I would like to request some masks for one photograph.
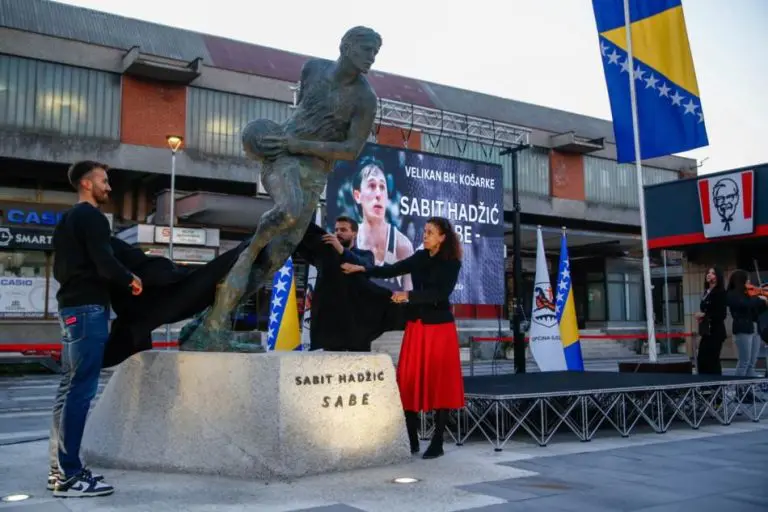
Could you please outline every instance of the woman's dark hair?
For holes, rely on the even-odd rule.
[[[725,290],[725,283],[724,274],[722,270],[719,266],[713,266],[708,269],[707,273],[709,273],[709,269],[713,270],[716,278],[716,282],[715,289],[717,291],[721,291]],[[705,276],[704,285],[704,289],[706,290],[710,287]]]
[[[441,245],[437,254],[441,259],[450,260],[462,260],[462,250],[461,243],[450,221],[443,217],[432,217],[427,220],[428,224],[434,225],[445,238]]]
[[[748,279],[748,275],[746,271],[738,269],[734,271],[730,276],[728,287],[728,291],[735,291],[739,293],[746,293],[746,283]]]

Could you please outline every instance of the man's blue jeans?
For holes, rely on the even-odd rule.
[[[63,375],[55,398],[50,443],[51,469],[58,468],[64,478],[70,478],[84,469],[79,455],[85,424],[91,403],[97,391],[105,346],[109,333],[109,310],[100,304],[59,309],[59,320],[62,330],[62,345],[61,362]]]

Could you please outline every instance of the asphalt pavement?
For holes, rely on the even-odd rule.
[[[25,376],[6,376],[0,378],[0,446],[10,444],[35,440],[47,439],[49,434],[52,406],[59,380],[59,376],[55,375],[38,374]],[[101,376],[97,394],[97,399],[106,384],[112,371],[104,371]]]

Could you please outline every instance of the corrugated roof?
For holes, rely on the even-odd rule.
[[[532,128],[559,133],[573,131],[581,137],[592,138],[604,137],[610,141],[614,141],[612,122],[551,108],[498,97],[438,84],[422,83],[441,109],[510,123]]]
[[[212,64],[206,45],[200,34],[180,29],[128,18],[80,7],[43,0],[0,0],[0,26],[126,50],[138,44],[143,53],[189,61],[200,58],[207,64]]]
[[[202,39],[205,43],[212,61],[212,65],[216,67],[293,82],[299,81],[300,73],[303,65],[309,57],[302,55],[216,36],[202,35]]]
[[[292,82],[299,81],[302,66],[311,57],[280,50],[214,36],[203,35],[214,66]],[[380,72],[373,70],[368,74],[368,79],[377,94],[381,97],[430,107],[434,107],[432,100],[418,81],[413,79]]]
[[[126,49],[138,44],[142,52],[177,59],[192,60],[201,56],[207,65],[293,82],[298,80],[302,65],[310,57],[276,49],[194,32],[45,0],[0,0],[0,26],[33,32],[111,47]],[[557,133],[573,131],[580,136],[591,138],[604,137],[610,141],[614,140],[612,124],[608,121],[563,111],[376,71],[371,71],[369,80],[380,97],[496,120]]]

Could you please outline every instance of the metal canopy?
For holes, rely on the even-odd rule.
[[[134,45],[124,56],[122,61],[123,73],[154,80],[184,84],[189,84],[200,76],[202,67],[202,58],[197,58],[189,62],[146,54],[141,52],[140,47]]]
[[[505,147],[529,144],[531,129],[493,120],[406,103],[380,97],[377,118],[380,125],[397,127],[406,130],[414,129],[433,136],[446,136],[499,147]]]
[[[565,152],[573,153],[586,154],[604,149],[604,138],[589,139],[577,136],[574,132],[567,132],[561,134],[550,136],[550,146],[555,149]]]

